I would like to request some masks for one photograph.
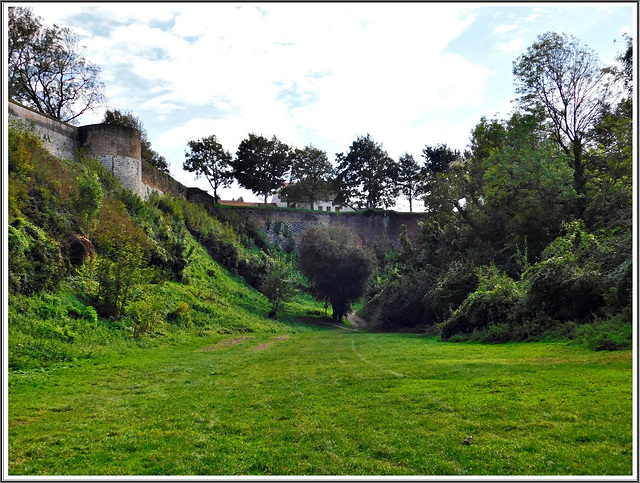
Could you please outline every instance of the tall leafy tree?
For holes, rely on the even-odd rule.
[[[106,111],[102,122],[106,124],[120,125],[134,128],[140,131],[141,135],[141,156],[142,160],[163,171],[168,172],[169,170],[168,164],[165,158],[151,148],[151,143],[148,139],[148,134],[143,124],[138,117],[131,112],[124,112],[117,109]]]
[[[311,145],[301,149],[296,149],[292,155],[291,179],[295,183],[286,187],[281,191],[286,199],[293,199],[301,201],[309,201],[312,210],[316,201],[322,197],[330,194],[330,178],[333,170],[333,166],[329,161],[326,152]]]
[[[298,263],[300,269],[310,282],[314,293],[318,298],[330,301],[333,309],[333,318],[340,321],[347,313],[351,303],[357,300],[362,294],[375,263],[374,258],[368,250],[360,244],[359,239],[348,226],[332,224],[327,227],[317,226],[312,227],[305,232],[300,242]]]
[[[486,233],[483,237],[493,241],[496,259],[501,257],[503,266],[510,269],[506,264],[520,250],[523,256],[526,248],[528,260],[522,260],[524,264],[538,257],[546,245],[560,233],[563,224],[569,217],[569,207],[574,203],[576,194],[572,182],[572,174],[566,159],[567,155],[546,133],[542,125],[544,118],[540,116],[516,113],[503,123],[504,130],[503,145],[498,149],[492,149],[490,155],[481,161],[483,172],[483,195],[482,218]]]
[[[547,32],[539,37],[513,64],[517,92],[522,107],[530,112],[543,108],[552,127],[553,136],[569,157],[571,167],[573,171],[574,187],[578,194],[577,215],[583,217],[586,206],[587,182],[586,164],[584,154],[589,131],[597,120],[601,107],[607,96],[605,78],[607,74],[601,67],[596,53],[579,42],[576,38],[552,32]]]
[[[412,212],[412,203],[423,191],[423,179],[421,167],[412,155],[408,153],[404,153],[399,159],[398,166],[398,182],[400,191],[407,199],[409,203],[410,212]]]
[[[489,121],[484,115],[480,121],[471,132],[470,145],[470,152],[464,156],[470,156],[477,160],[481,161],[489,157],[494,151],[503,147],[505,141],[506,131],[503,123],[495,119]]]
[[[291,165],[291,148],[274,136],[271,140],[251,133],[248,138],[241,141],[236,154],[236,159],[231,162],[233,169],[233,175],[240,185],[264,197],[264,202],[266,205],[268,196],[273,194],[283,186]]]
[[[630,227],[632,211],[633,139],[633,43],[628,37],[626,48],[617,58],[618,64],[606,69],[613,77],[613,88],[622,95],[615,103],[607,103],[603,107],[592,131],[593,142],[586,156],[593,165],[589,182],[589,191],[594,193],[590,195],[585,220],[589,225],[599,228],[626,225]]]
[[[445,144],[439,144],[436,146],[431,146],[427,145],[423,150],[424,165],[425,169],[428,173],[443,173],[448,171],[450,164],[460,158],[460,152],[451,148]]]
[[[84,48],[79,44],[77,35],[68,28],[55,25],[51,27],[43,27],[41,18],[33,15],[31,9],[22,7],[10,7],[8,14],[8,73],[9,97],[14,100],[62,121],[73,122],[84,113],[101,105],[105,100],[103,83],[99,79],[100,67],[86,60],[82,55]]]
[[[80,224],[86,236],[89,237],[93,228],[95,218],[102,205],[104,195],[100,181],[96,173],[91,174],[86,174],[78,179],[78,183],[77,190],[71,198],[71,203],[78,215]]]
[[[397,183],[398,177],[398,168],[396,163],[383,149],[382,145],[377,143],[367,134],[353,142],[347,154],[337,154],[338,165],[336,169],[336,178],[339,189],[339,201],[352,204],[369,209],[385,206],[393,206],[399,192]]]
[[[266,275],[260,286],[260,290],[268,299],[272,304],[271,309],[268,315],[271,318],[276,318],[277,312],[281,310],[286,302],[292,297],[300,284],[299,273],[287,258],[283,256],[276,256],[271,262]]]
[[[467,174],[471,163],[464,163],[459,151],[452,149],[444,143],[436,146],[425,146],[422,155],[424,162],[423,174],[425,197],[424,196],[425,206],[428,212],[439,213],[448,216],[452,211],[458,215],[466,216],[465,205],[467,201],[465,194],[469,194],[468,185],[468,178]]]
[[[219,189],[230,185],[232,181],[231,161],[232,157],[229,151],[224,150],[222,146],[217,140],[215,134],[198,140],[192,140],[188,142],[189,150],[185,154],[186,159],[183,164],[183,169],[189,172],[195,173],[197,178],[203,176],[209,183],[212,188],[216,202],[219,200],[218,193]]]

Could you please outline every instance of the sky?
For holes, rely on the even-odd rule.
[[[54,23],[70,28],[79,35],[86,59],[100,66],[108,100],[105,106],[81,117],[79,124],[100,123],[107,108],[133,112],[142,122],[154,149],[169,161],[171,175],[183,184],[210,190],[208,183],[181,169],[188,141],[212,135],[235,156],[239,143],[251,133],[269,137],[275,136],[292,147],[314,146],[324,150],[333,163],[336,153],[346,153],[357,138],[369,134],[395,159],[408,152],[420,161],[423,147],[444,144],[463,152],[468,144],[471,131],[482,117],[504,119],[512,110],[515,97],[512,64],[541,34],[551,31],[572,35],[597,53],[603,65],[612,65],[625,46],[623,33],[636,38],[637,10],[636,2],[569,3],[393,3],[183,3],[126,3],[25,2],[3,4],[28,6],[49,25]],[[261,200],[257,195],[235,186],[219,193],[223,199]],[[407,209],[407,203],[399,199],[396,210]]]

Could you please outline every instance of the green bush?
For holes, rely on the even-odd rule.
[[[534,265],[525,273],[524,278],[527,288],[523,306],[526,313],[530,314],[541,311],[552,318],[561,321],[573,320],[577,322],[585,322],[591,319],[592,315],[599,312],[604,306],[604,297],[605,287],[600,273],[593,270],[586,270],[577,266],[565,257],[554,257]]]
[[[147,292],[142,292],[137,299],[128,304],[127,311],[127,318],[133,330],[133,336],[137,338],[155,331],[159,329],[166,316],[166,309],[164,300],[155,294]]]
[[[106,343],[111,337],[107,328],[99,322],[96,311],[69,294],[54,294],[47,291],[29,296],[16,295],[11,297],[9,308],[9,367],[13,370],[25,370],[30,368],[41,367],[58,362],[67,362],[91,356],[94,345]]]
[[[460,306],[441,326],[441,334],[444,339],[448,339],[455,334],[471,334],[475,332],[483,332],[493,326],[498,326],[490,331],[491,337],[502,342],[510,339],[511,330],[505,329],[513,325],[518,305],[522,297],[521,291],[515,282],[508,275],[499,272],[496,266],[479,270],[478,276],[479,280],[478,288],[466,298]]]
[[[176,308],[167,314],[167,319],[170,324],[180,327],[189,327],[192,325],[191,308],[187,303],[183,302],[179,302]]]
[[[28,219],[17,218],[8,226],[9,264],[9,289],[12,294],[32,294],[41,290],[55,290],[58,285],[63,269],[63,263],[60,244],[48,236],[44,230],[34,225]]]
[[[577,328],[575,334],[575,342],[596,351],[605,350],[627,350],[632,348],[633,340],[633,326],[631,322],[631,315],[630,310],[609,319],[596,319],[593,323],[584,325]]]
[[[426,295],[426,299],[433,311],[439,321],[443,321],[450,317],[451,313],[459,307],[469,294],[475,291],[478,286],[479,280],[477,271],[472,263],[461,261],[455,261],[449,267],[447,271],[439,280],[435,288]]]
[[[404,327],[410,328],[432,324],[434,319],[430,306],[425,301],[425,296],[434,284],[433,278],[428,271],[400,271],[387,267],[386,269],[378,273],[378,277],[371,285],[367,293],[365,306],[360,314],[373,325],[385,330],[391,330]]]

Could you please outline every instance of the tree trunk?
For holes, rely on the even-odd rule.
[[[582,144],[581,139],[577,138],[572,143],[572,147],[574,162],[574,188],[577,194],[577,216],[580,220],[584,217],[587,202],[586,197],[587,193],[585,168],[583,162]]]

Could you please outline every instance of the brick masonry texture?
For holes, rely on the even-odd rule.
[[[66,159],[74,159],[76,154],[78,134],[76,127],[59,121],[55,119],[9,101],[8,106],[8,120],[31,129],[34,133],[40,137],[53,155]]]
[[[123,186],[145,199],[154,191],[186,197],[187,187],[147,163],[141,161],[140,132],[136,129],[117,125],[97,124],[77,127],[63,122],[16,103],[8,101],[8,120],[31,130],[38,136],[53,155],[66,159],[76,159],[78,151],[81,147],[89,154],[96,158],[120,180]]]
[[[167,174],[141,160],[140,133],[137,129],[114,125],[98,124],[75,127],[10,101],[8,105],[8,119],[10,123],[18,123],[30,129],[39,136],[53,155],[67,159],[76,159],[78,150],[82,148],[97,159],[118,178],[124,186],[145,199],[154,191],[181,196],[212,209],[214,205],[213,197],[199,188],[187,188]],[[388,212],[380,213],[340,213],[314,212],[291,209],[263,209],[239,207],[226,207],[235,210],[239,214],[255,221],[271,243],[282,243],[284,232],[297,241],[310,226],[338,223],[344,224],[352,228],[364,244],[374,246],[397,245],[403,224],[411,237],[419,231],[420,214]]]

